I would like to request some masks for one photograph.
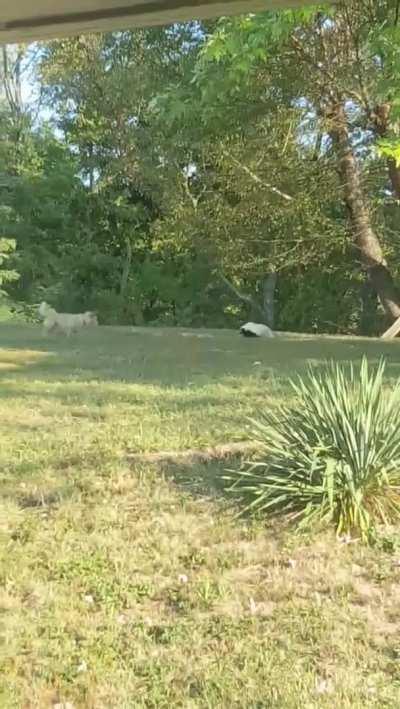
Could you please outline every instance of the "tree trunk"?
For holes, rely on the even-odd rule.
[[[277,272],[270,272],[266,277],[263,282],[263,302],[264,318],[267,325],[272,329],[274,329],[275,319],[275,292],[277,280]]]
[[[243,302],[247,305],[249,309],[250,317],[259,320],[263,320],[265,316],[263,308],[257,303],[252,296],[242,292],[230,281],[226,277],[224,274],[220,273],[219,275],[221,280],[225,285],[234,295],[237,299]]]
[[[400,294],[396,288],[386,263],[378,237],[373,228],[362,185],[359,166],[350,142],[347,118],[343,105],[338,104],[333,107],[332,116],[332,137],[338,154],[340,175],[342,180],[344,197],[348,210],[355,245],[359,252],[362,265],[369,277],[371,285],[377,294],[384,310],[393,319],[400,317]]]
[[[1,80],[3,86],[4,94],[14,122],[16,125],[19,121],[22,113],[22,97],[21,74],[21,63],[23,56],[22,51],[8,45],[3,45],[1,49],[2,53]]]
[[[375,107],[372,113],[373,124],[376,132],[379,137],[382,138],[386,137],[389,132],[390,124],[390,119],[391,103],[384,103]],[[400,167],[398,167],[394,158],[389,157],[387,160],[388,172],[393,194],[397,200],[400,200]]]
[[[89,189],[92,194],[94,190],[94,178],[93,157],[93,144],[90,144],[88,149],[89,159]]]
[[[396,199],[400,201],[400,168],[398,167],[394,158],[388,158],[388,171],[391,183],[393,193]]]
[[[132,305],[132,311],[134,320],[134,324],[137,326],[141,326],[144,322],[144,318],[143,311],[140,304],[139,303],[135,301]]]
[[[123,268],[121,276],[120,287],[120,293],[121,297],[124,297],[126,290],[131,266],[132,256],[132,249],[131,242],[128,236],[125,241],[126,245],[126,257]]]
[[[372,288],[369,280],[367,280],[362,283],[360,290],[360,294],[361,308],[358,333],[363,336],[370,336],[376,334],[377,316],[377,299],[375,291]]]

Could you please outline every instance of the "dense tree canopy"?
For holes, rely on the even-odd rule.
[[[73,38],[28,48],[8,48],[3,51],[0,115],[1,179],[0,285],[14,302],[26,307],[44,298],[62,310],[97,309],[103,322],[232,326],[251,316],[285,330],[375,333],[400,313],[400,235],[400,5],[393,0],[350,0],[332,8],[325,6],[153,29]],[[37,98],[27,102],[22,99],[25,72],[34,73]]]

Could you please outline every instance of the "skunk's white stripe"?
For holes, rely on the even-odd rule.
[[[241,334],[251,334],[258,337],[266,337],[270,338],[274,337],[272,330],[267,326],[263,324],[258,323],[248,322],[240,328]]]

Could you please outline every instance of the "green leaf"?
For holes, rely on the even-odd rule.
[[[400,167],[400,140],[396,139],[390,140],[381,140],[377,145],[377,150],[379,155],[386,157],[393,158],[395,161],[397,167]]]

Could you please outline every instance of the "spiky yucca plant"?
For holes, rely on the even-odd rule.
[[[365,357],[358,369],[330,363],[322,371],[311,367],[306,378],[290,382],[295,395],[294,402],[275,411],[267,411],[257,420],[251,421],[254,438],[260,445],[260,457],[255,461],[246,463],[240,471],[230,471],[228,477],[234,483],[230,489],[249,499],[248,509],[276,513],[286,513],[302,524],[308,525],[317,521],[335,523],[338,534],[357,532],[365,540],[370,539],[379,524],[392,522],[400,518],[400,383],[390,392],[383,389],[385,364],[382,360],[376,368],[370,368]]]

